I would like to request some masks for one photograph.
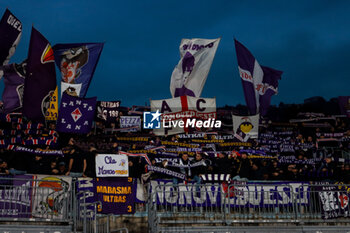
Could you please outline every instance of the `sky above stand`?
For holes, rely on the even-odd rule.
[[[0,12],[4,12],[7,7],[23,24],[23,32],[21,41],[11,61],[19,63],[27,57],[31,28],[33,24],[52,44],[61,43],[106,42],[86,97],[97,96],[99,100],[121,100],[123,106],[142,105],[149,104],[149,99],[162,99],[171,98],[169,87],[171,74],[180,59],[179,46],[182,38],[222,38],[202,93],[202,97],[216,97],[217,106],[245,104],[241,82],[239,75],[233,38],[237,39],[249,49],[261,65],[267,66],[284,71],[279,86],[279,94],[272,97],[272,104],[287,103],[302,103],[304,99],[314,96],[321,96],[327,99],[343,95],[350,95],[350,29],[350,1],[337,1],[307,0],[286,1],[282,0],[269,1],[249,0],[245,1],[225,0],[210,1],[204,0],[193,1],[189,0],[149,1],[90,0],[58,1],[36,0],[9,0],[0,2]],[[0,94],[4,88],[1,80]],[[57,81],[61,76],[57,71]]]

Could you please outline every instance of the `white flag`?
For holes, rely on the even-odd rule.
[[[73,96],[79,96],[80,94],[81,89],[82,85],[83,84],[74,84],[63,82],[61,82],[61,97],[63,94],[63,92],[67,92],[67,94],[69,94]]]
[[[232,115],[233,125],[233,129],[235,137],[239,139],[241,141],[246,141],[250,138],[258,138],[259,120],[259,114],[251,116],[238,116]]]
[[[188,120],[194,118],[204,120],[216,119],[216,98],[200,98],[185,96],[181,96],[183,97],[169,99],[159,100],[151,100],[151,111],[156,113],[157,109],[161,114],[161,125],[159,129],[154,129],[153,132],[156,135],[172,135],[187,132],[186,125]],[[181,126],[179,123],[181,121],[185,124]]]
[[[216,39],[182,39],[180,46],[180,54],[181,58],[178,64],[175,68],[173,72],[171,77],[170,90],[173,97],[177,97],[187,95],[187,96],[200,97],[203,88],[207,78],[214,57],[221,38]]]

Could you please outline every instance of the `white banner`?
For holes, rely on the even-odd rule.
[[[129,174],[128,169],[128,159],[127,155],[115,154],[100,154],[96,156],[96,176],[99,177],[128,177]]]
[[[126,129],[119,131],[122,132],[135,132],[140,131],[141,125],[141,120],[140,116],[120,116],[120,128],[124,128]]]
[[[191,127],[193,128],[197,128],[197,130],[202,130],[199,128],[208,128],[212,128],[216,118],[216,98],[201,98],[186,96],[181,96],[181,97],[169,99],[159,100],[151,100],[151,111],[154,112],[158,111],[162,113],[161,118],[161,129],[154,129],[153,132],[157,135],[171,135],[185,132],[187,128]],[[193,126],[191,119],[195,119],[194,118],[209,122],[209,127],[208,124],[205,124],[201,127],[197,125]],[[185,127],[187,122],[189,122],[189,127]],[[185,123],[182,126],[180,122]]]
[[[32,178],[36,180],[33,183],[33,192],[32,199],[33,206],[32,213],[33,217],[43,218],[62,219],[65,215],[67,201],[70,197],[70,194],[72,179],[73,178],[65,176],[45,175],[36,175]]]
[[[67,94],[74,96],[77,96],[77,98],[80,94],[81,89],[82,85],[83,84],[73,84],[69,83],[61,82],[61,97],[64,91],[65,92],[66,90]]]
[[[232,115],[233,125],[233,130],[235,134],[235,137],[242,141],[246,141],[250,138],[258,138],[259,122],[259,114],[251,116],[238,116]]]
[[[216,39],[182,39],[179,50],[181,58],[178,64],[175,68],[173,72],[171,77],[170,90],[173,97],[177,97],[186,95],[191,96],[200,97],[203,88],[205,83],[211,66],[218,46],[221,38]]]

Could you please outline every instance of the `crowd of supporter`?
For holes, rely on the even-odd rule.
[[[60,134],[56,132],[54,123],[40,124],[35,124],[25,120],[19,115],[3,116],[0,122],[0,172],[4,174],[18,175],[27,173],[34,174],[65,175],[75,177],[95,177],[95,157],[100,153],[111,153],[116,154],[122,151],[130,153],[129,160],[129,176],[137,178],[148,178],[153,179],[166,178],[173,179],[174,184],[179,180],[166,174],[149,171],[149,165],[164,168],[185,175],[187,181],[201,183],[201,175],[212,174],[229,174],[233,180],[255,180],[322,181],[329,180],[350,183],[350,158],[349,154],[350,144],[350,122],[348,118],[335,115],[331,116],[320,113],[301,113],[296,116],[291,116],[289,120],[281,122],[272,121],[267,118],[262,120],[259,127],[259,138],[242,142],[235,138],[229,123],[231,112],[225,109],[218,113],[225,125],[220,131],[194,132],[179,135],[161,136],[156,136],[149,130],[142,130],[138,132],[122,132],[112,129],[118,129],[118,118],[113,122],[98,122],[88,135]],[[142,156],[135,156],[141,154],[149,157],[150,163]]]

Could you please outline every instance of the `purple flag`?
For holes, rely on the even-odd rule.
[[[75,91],[79,90],[79,93],[75,93],[80,97],[85,97],[96,67],[101,53],[103,48],[104,43],[77,43],[75,44],[57,44],[53,47],[55,55],[55,61],[61,72],[62,80],[62,88],[67,90],[70,86],[66,84],[74,84],[73,87]]]
[[[65,93],[64,92],[61,101],[61,105],[58,116],[57,125],[57,131],[71,133],[80,133],[82,134],[89,133],[91,129],[93,120],[95,115],[96,101],[96,97],[86,99],[72,96]]]
[[[346,117],[350,117],[350,96],[339,96],[338,98],[339,106],[341,113],[342,114],[348,116]]]
[[[253,115],[259,113],[262,115],[266,115],[271,99],[271,95],[277,94],[278,84],[278,80],[280,80],[283,72],[268,67],[260,66],[255,58],[246,47],[236,40],[235,39],[235,44],[239,71],[242,82],[245,98],[250,114]]]
[[[101,207],[100,205],[98,209],[98,213],[107,214],[116,214],[114,215],[123,214],[132,214],[136,212],[134,207],[136,196],[136,182],[131,178],[118,178],[112,177],[114,178],[97,178],[95,183],[96,191],[96,199],[101,202]]]
[[[0,68],[4,74],[4,83],[5,85],[2,97],[3,105],[3,113],[10,113],[21,108],[22,108],[23,93],[24,87],[25,74],[26,62],[19,64],[14,64],[6,65]]]
[[[7,8],[0,22],[0,65],[4,65],[8,64],[10,59],[15,52],[17,46],[20,40],[22,32],[22,24]]]
[[[54,93],[56,86],[56,78],[53,51],[49,42],[41,33],[34,28],[32,30],[28,55],[27,72],[23,97],[23,115],[29,119],[35,121],[45,121],[45,113],[49,106],[51,97]]]

